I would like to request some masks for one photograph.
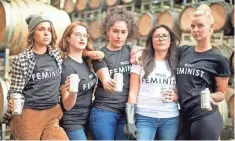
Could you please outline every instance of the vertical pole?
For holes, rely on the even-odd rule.
[[[10,49],[8,48],[6,48],[5,51],[4,65],[4,79],[7,80],[8,79],[9,69],[9,57]]]
[[[65,0],[60,0],[60,9],[64,9]]]
[[[0,140],[3,140],[2,135],[2,122],[0,125]]]
[[[5,140],[6,132],[6,124],[1,124],[2,134],[1,133],[2,137],[2,140]]]

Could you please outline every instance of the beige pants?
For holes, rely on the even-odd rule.
[[[59,125],[59,120],[62,118],[63,114],[60,106],[56,105],[55,107],[46,110],[42,110],[24,109],[22,114],[18,116],[14,116],[12,120],[10,125],[12,134],[17,140],[68,140],[68,138],[64,130]]]

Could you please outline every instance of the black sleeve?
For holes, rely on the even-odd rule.
[[[67,65],[62,65],[62,69],[61,80],[61,85],[64,84],[67,77],[68,76],[71,74],[75,74],[76,72],[75,71],[71,66]]]
[[[231,75],[231,74],[228,61],[224,56],[220,55],[221,56],[217,58],[220,58],[218,60],[220,61],[216,64],[218,64],[216,68],[216,76],[219,77],[227,77]]]
[[[99,69],[103,68],[107,68],[107,65],[104,59],[102,61],[92,60],[93,68],[96,73]]]
[[[133,48],[133,46],[127,45],[125,45],[128,49],[130,52]]]
[[[176,49],[176,57],[178,60],[179,62],[180,60],[180,59],[183,53],[188,50],[188,49],[192,47],[193,46],[184,45],[182,46],[178,46]]]

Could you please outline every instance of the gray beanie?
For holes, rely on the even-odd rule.
[[[36,26],[42,22],[50,22],[52,24],[51,20],[48,18],[49,17],[34,14],[32,15],[30,15],[30,16],[26,18],[26,22],[28,25],[29,32],[31,32]]]

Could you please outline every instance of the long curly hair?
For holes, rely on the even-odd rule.
[[[131,40],[132,39],[136,36],[138,29],[138,27],[134,17],[133,13],[132,13],[128,11],[123,7],[116,7],[114,10],[108,13],[107,14],[103,20],[100,27],[101,29],[102,34],[106,36],[107,39],[107,34],[109,30],[116,22],[120,21],[124,21],[127,25],[128,31],[128,35],[127,40]]]

